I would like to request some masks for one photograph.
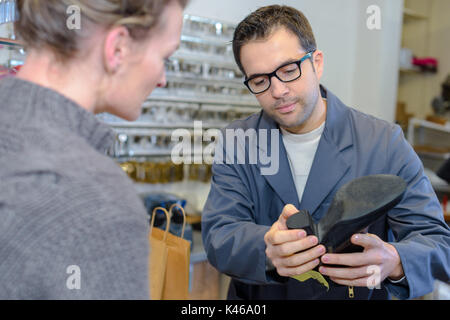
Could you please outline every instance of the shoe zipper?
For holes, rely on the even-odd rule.
[[[354,294],[354,287],[352,286],[348,286],[348,290],[349,298],[353,299],[355,295]]]

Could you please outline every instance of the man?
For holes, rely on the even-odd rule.
[[[450,274],[450,231],[443,219],[441,208],[420,161],[397,126],[364,114],[346,106],[319,82],[323,73],[323,53],[317,49],[312,30],[305,16],[294,8],[276,5],[261,8],[251,14],[239,24],[234,34],[233,47],[236,61],[246,77],[245,84],[259,101],[263,111],[246,119],[234,122],[228,128],[243,132],[250,130],[271,132],[270,139],[254,139],[257,149],[273,156],[279,147],[277,170],[275,174],[261,174],[266,164],[260,158],[256,164],[239,162],[230,146],[237,143],[240,151],[251,152],[253,145],[243,147],[238,134],[219,143],[217,149],[225,161],[217,160],[213,167],[213,178],[210,192],[202,217],[203,238],[209,261],[220,271],[232,277],[228,295],[229,299],[387,299],[390,292],[400,298],[417,297],[432,291],[435,277],[448,282]],[[324,216],[336,191],[344,184],[358,177],[381,173],[401,176],[407,183],[407,189],[400,203],[369,228],[368,233],[355,235],[350,240],[365,249],[362,253],[334,254],[328,253],[315,236],[306,236],[304,230],[287,230],[286,219],[299,209],[307,209],[316,222]],[[325,263],[318,270],[328,281],[329,290],[313,277],[302,282],[291,277],[313,270],[320,262]],[[367,288],[381,283],[380,290]],[[377,270],[374,284],[373,270]],[[278,139],[272,139],[279,132]]]

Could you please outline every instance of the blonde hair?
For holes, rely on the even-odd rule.
[[[64,60],[74,57],[80,50],[80,39],[89,35],[89,24],[100,25],[105,27],[126,26],[132,38],[139,39],[147,35],[150,30],[157,24],[164,9],[171,1],[176,1],[184,8],[189,0],[16,0],[19,13],[19,20],[15,22],[15,30],[18,36],[24,43],[26,47],[35,49],[50,48],[56,55]],[[67,21],[69,17],[68,10],[69,6],[75,6],[80,9],[81,28],[70,30],[67,26]]]

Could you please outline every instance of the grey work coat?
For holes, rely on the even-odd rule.
[[[320,220],[326,212],[334,195],[340,186],[355,178],[373,174],[392,174],[402,177],[407,183],[407,189],[400,203],[368,230],[394,245],[399,254],[406,278],[403,283],[393,284],[386,280],[382,283],[381,289],[354,288],[354,299],[387,298],[389,292],[400,298],[418,297],[432,291],[434,279],[450,280],[450,230],[443,218],[442,209],[428,178],[424,174],[423,165],[398,126],[362,113],[346,106],[329,91],[321,87],[322,96],[327,98],[327,112],[325,125],[305,188],[302,199],[298,198],[281,134],[272,140],[274,134],[279,132],[277,124],[262,111],[246,119],[233,122],[227,129],[243,129],[245,133],[250,129],[268,132],[268,139],[249,139],[233,138],[238,152],[232,152],[225,132],[217,150],[224,152],[214,163],[211,189],[202,215],[202,230],[204,246],[210,263],[220,271],[232,277],[228,295],[230,299],[345,299],[349,297],[348,288],[329,281],[329,290],[312,279],[302,282],[289,278],[281,277],[274,271],[267,270],[264,235],[278,218],[285,204],[293,204],[299,209],[307,209],[316,221]],[[244,150],[247,156],[256,142],[259,157],[257,163],[238,161],[239,151]],[[262,169],[267,168],[267,156],[279,154],[274,173],[268,170],[262,175]]]

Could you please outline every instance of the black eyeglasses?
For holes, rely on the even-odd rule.
[[[299,60],[294,62],[290,62],[283,65],[277,68],[274,72],[265,74],[257,74],[252,76],[244,81],[244,83],[250,91],[254,94],[258,94],[263,92],[269,89],[271,84],[271,79],[274,75],[278,79],[283,82],[290,82],[296,80],[300,78],[302,74],[300,65],[304,60],[311,58],[315,50],[309,52]]]

